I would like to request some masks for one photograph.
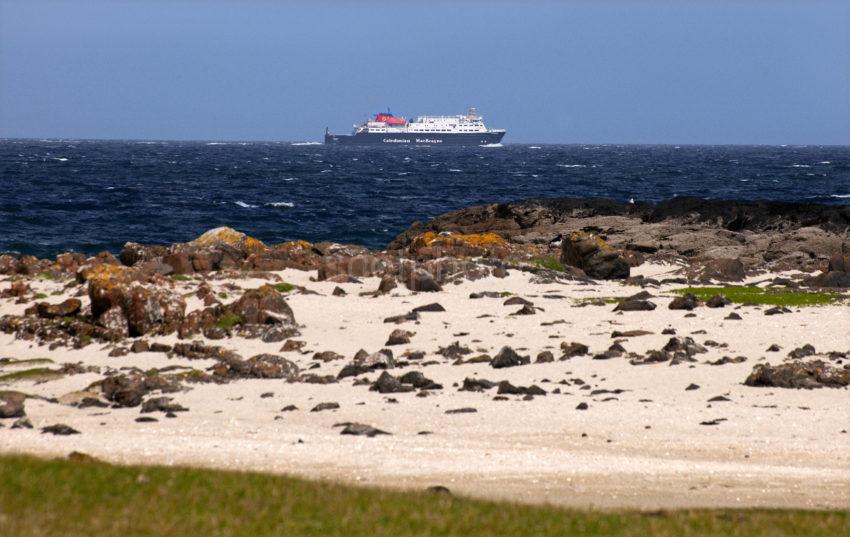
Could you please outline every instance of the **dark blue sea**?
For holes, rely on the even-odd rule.
[[[185,142],[0,140],[0,250],[45,256],[71,250],[93,253],[103,250],[119,251],[124,242],[167,243],[190,240],[207,229],[226,224],[271,243],[294,239],[329,240],[382,247],[413,222],[470,205],[545,197],[601,197],[652,201],[687,195],[723,199],[762,199],[850,204],[850,147],[808,146],[709,146],[513,145],[473,148],[355,148],[268,142]]]

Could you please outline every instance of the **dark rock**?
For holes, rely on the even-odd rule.
[[[535,363],[549,363],[554,362],[554,354],[550,351],[543,351],[538,354],[536,358]]]
[[[414,388],[426,390],[441,389],[443,386],[424,376],[424,374],[418,371],[411,371],[399,377],[399,382],[406,384],[411,384]]]
[[[227,312],[238,316],[246,324],[277,324],[284,323],[291,324],[295,323],[294,315],[283,295],[272,286],[267,284],[255,289],[246,290],[238,300],[226,307]]]
[[[164,396],[160,397],[156,397],[148,399],[142,404],[141,413],[162,412],[182,412],[189,410],[178,403],[173,402],[173,398]]]
[[[724,396],[720,395],[708,399],[708,402],[727,402],[731,401],[730,399]]]
[[[588,346],[577,342],[569,342],[571,343],[561,342],[561,348],[563,353],[560,359],[562,360],[578,356],[586,355],[589,351]]]
[[[477,409],[470,407],[463,407],[465,408],[460,408],[447,410],[446,409],[445,414],[456,414],[473,413],[477,413]]]
[[[335,402],[324,402],[318,404],[311,409],[311,412],[319,412],[327,410],[332,410],[339,409],[340,405]]]
[[[576,406],[576,410],[587,410],[589,407],[589,405],[585,402],[581,402]]]
[[[286,406],[281,409],[281,412],[289,412],[298,410],[298,406],[294,405],[291,404]]]
[[[60,424],[56,424],[44,427],[41,430],[42,434],[50,434],[64,436],[72,435],[76,434],[80,434],[80,432],[67,425],[59,423]]]
[[[244,362],[244,367],[238,368],[243,378],[271,378],[293,380],[299,375],[299,367],[293,362],[282,357],[270,354],[261,354],[252,357]]]
[[[698,303],[696,296],[690,293],[683,296],[675,297],[670,303],[668,307],[671,310],[685,310],[690,311],[697,307]]]
[[[517,366],[529,364],[530,362],[530,357],[517,354],[511,347],[505,346],[493,357],[490,363],[491,367],[496,368],[500,368]]]
[[[617,305],[613,311],[621,311],[625,312],[638,311],[653,311],[657,306],[652,302],[645,300],[624,300]]]
[[[350,435],[372,437],[379,435],[389,435],[390,433],[365,424],[350,422],[345,424],[340,433],[342,435]]]
[[[406,314],[388,317],[384,319],[383,323],[389,323],[400,324],[404,322],[415,321],[419,319],[418,312],[413,311]]]
[[[541,388],[535,385],[532,385],[528,387],[516,386],[507,381],[501,381],[498,385],[498,394],[517,395],[530,395],[532,396],[541,395],[545,396],[547,392]]]
[[[672,328],[666,328],[662,330],[661,334],[664,335],[674,335],[676,334],[676,330]]]
[[[389,336],[387,341],[384,345],[390,346],[406,344],[410,343],[410,338],[416,333],[400,329],[395,329]]]
[[[706,306],[710,308],[719,308],[727,306],[732,304],[732,301],[726,297],[718,294],[711,297],[706,301]]]
[[[724,356],[718,360],[706,362],[710,365],[715,365],[715,366],[728,364],[731,363],[741,363],[746,362],[747,358],[743,356],[733,357]]]
[[[611,335],[612,338],[625,338],[638,337],[646,335],[652,335],[654,332],[643,330],[636,330],[620,331],[614,330]]]
[[[157,418],[155,418],[151,416],[139,416],[141,417],[137,417],[134,421],[140,423],[149,423],[158,422]]]
[[[458,391],[467,391],[480,392],[491,389],[497,385],[497,383],[484,379],[466,377],[464,380],[462,386]]]
[[[779,345],[775,344],[771,344],[766,350],[766,352],[777,352],[781,350],[781,348]]]
[[[774,366],[767,364],[757,364],[744,383],[748,386],[761,387],[800,388],[807,389],[827,387],[845,387],[850,385],[850,368],[838,368],[825,363],[819,359],[811,362],[795,361]]]
[[[33,426],[30,420],[26,417],[20,417],[12,424],[11,429],[32,429]]]
[[[426,270],[419,268],[410,271],[404,279],[405,286],[412,291],[417,292],[437,292],[442,290],[442,288],[431,273]]]
[[[345,290],[337,286],[333,289],[332,294],[334,296],[346,296],[347,294]]]
[[[376,391],[383,394],[390,393],[396,393],[409,392],[414,390],[414,386],[404,385],[397,378],[384,371],[370,388],[371,391]]]
[[[130,347],[130,351],[134,353],[148,352],[150,351],[150,347],[148,342],[144,340],[135,340]]]
[[[0,391],[0,419],[11,418],[17,418],[25,416],[25,404],[26,396],[24,393],[13,391]]]
[[[74,316],[79,312],[82,306],[82,302],[76,298],[69,298],[58,304],[51,304],[44,302],[37,304],[37,315],[42,318],[52,319],[57,318]]]
[[[533,306],[533,302],[527,300],[518,296],[516,296],[509,298],[502,304],[506,306],[517,305],[523,305]]]
[[[742,320],[741,316],[735,312],[731,312],[723,319],[730,320]]]
[[[717,281],[742,281],[746,276],[744,266],[740,259],[721,258],[711,260],[706,263],[699,275],[699,280],[704,281],[714,280]]]
[[[444,486],[437,485],[435,486],[431,486],[426,489],[426,493],[427,492],[431,494],[441,495],[452,496],[450,489]]]
[[[389,275],[384,275],[381,279],[377,292],[381,294],[386,294],[396,288],[398,284],[393,276]]]
[[[791,313],[791,310],[785,307],[780,306],[776,306],[765,310],[764,314],[769,316],[778,314]]]
[[[526,305],[517,311],[510,314],[511,315],[532,315],[536,314],[536,309],[532,306]]]
[[[798,359],[814,355],[816,354],[816,349],[810,344],[806,344],[801,347],[794,349],[788,353],[788,357],[794,359]]]
[[[699,389],[700,387],[699,385],[692,383],[685,388],[685,391],[691,391]]]
[[[424,305],[413,308],[412,312],[446,312],[445,308],[439,303],[432,303]]]
[[[450,359],[456,359],[460,358],[465,355],[471,354],[473,351],[467,347],[462,345],[457,341],[447,346],[439,348],[436,354],[443,356]]]

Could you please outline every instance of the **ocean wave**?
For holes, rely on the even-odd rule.
[[[288,178],[284,178],[283,181],[289,182],[298,180],[298,178],[296,177],[286,177]]]
[[[794,168],[810,168],[810,165],[802,164],[792,164],[791,167]]]
[[[567,168],[581,168],[586,167],[586,165],[578,164],[557,164],[558,167]]]
[[[499,143],[491,143],[489,144],[484,144],[479,146],[482,147],[486,147],[491,148],[504,147],[503,144]]]
[[[541,149],[541,146],[529,146],[529,149]]]
[[[296,146],[307,146],[322,145],[322,143],[321,142],[313,141],[308,141],[306,142],[293,142],[289,145]]]
[[[68,161],[68,158],[60,157],[54,157],[51,159],[56,160],[62,162],[64,162]]]
[[[295,204],[291,202],[270,202],[265,204],[265,206],[278,207],[286,207],[291,208],[295,206]]]
[[[259,206],[255,205],[251,205],[240,200],[233,203],[236,205],[245,208],[256,208]]]
[[[822,164],[826,165],[827,164],[831,164],[831,161],[822,161],[818,162],[818,164]]]
[[[451,168],[447,171],[455,173],[461,173],[462,171],[461,169]]]
[[[834,194],[830,195],[831,198],[848,199],[850,199],[850,194]]]

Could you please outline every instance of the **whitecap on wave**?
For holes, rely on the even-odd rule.
[[[290,202],[272,202],[264,204],[267,206],[276,207],[286,207],[291,208],[295,206],[294,203]]]
[[[796,168],[809,168],[810,166],[811,165],[801,164],[792,164],[791,167]]]
[[[504,147],[503,144],[499,143],[492,143],[490,144],[484,144],[479,147]]]
[[[305,146],[322,145],[322,143],[321,142],[313,141],[308,141],[306,142],[294,142],[290,144],[293,146]]]
[[[235,205],[237,205],[244,208],[256,208],[259,206],[255,205],[251,205],[240,200],[235,202],[234,201]]]
[[[459,173],[463,171],[460,169],[451,168],[447,171],[457,173]]]
[[[541,149],[541,146],[529,146],[529,149]]]
[[[295,181],[299,179],[296,177],[286,177],[288,178],[284,178],[283,181],[289,182],[291,181]]]
[[[68,161],[68,158],[60,157],[53,157],[53,160],[56,160],[62,162]]]
[[[578,164],[557,164],[558,167],[569,168],[579,168],[586,167],[586,165]]]
[[[850,199],[850,194],[833,194],[829,196],[833,198],[844,199]]]

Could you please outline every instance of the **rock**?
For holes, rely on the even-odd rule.
[[[450,359],[458,359],[465,355],[471,354],[473,351],[467,347],[460,344],[458,340],[445,347],[440,347],[436,353],[437,354]]]
[[[424,376],[424,374],[418,371],[411,371],[399,377],[399,382],[406,384],[410,384],[415,388],[423,390],[429,390],[442,389],[443,386]]]
[[[311,409],[311,412],[319,412],[327,410],[332,410],[339,409],[340,405],[335,402],[324,402],[318,404]]]
[[[142,404],[141,413],[162,412],[182,412],[189,410],[178,403],[173,402],[173,398],[164,396],[160,397],[156,397],[148,399]]]
[[[732,304],[732,301],[726,297],[722,295],[718,294],[711,297],[706,301],[706,306],[710,308],[721,308]]]
[[[347,294],[345,290],[337,286],[333,289],[332,294],[334,296],[346,296]]]
[[[832,270],[804,280],[805,284],[811,287],[824,288],[850,288],[850,272],[842,271]]]
[[[603,279],[620,279],[629,277],[630,269],[628,261],[619,254],[613,251],[609,245],[600,237],[582,232],[574,232],[562,240],[560,261],[564,264],[582,269],[590,278]]]
[[[136,340],[131,344],[130,351],[134,353],[148,352],[150,351],[150,347],[148,342],[140,339],[141,340]]]
[[[327,362],[344,359],[344,356],[335,352],[331,351],[323,351],[314,353],[313,360],[327,363]]]
[[[106,399],[115,403],[123,407],[133,407],[141,404],[143,396],[147,394],[148,389],[142,378],[137,376],[115,375],[104,379],[101,383],[101,388]]]
[[[129,335],[129,325],[122,309],[120,306],[114,306],[105,311],[98,319],[98,323],[109,331],[121,337]]]
[[[206,248],[235,251],[241,257],[247,257],[249,254],[262,252],[268,249],[262,242],[245,234],[228,227],[219,227],[207,231],[188,244],[200,248]]]
[[[227,312],[239,316],[243,323],[250,324],[295,324],[294,314],[282,294],[272,286],[267,284],[255,289],[246,290],[238,300],[226,307]]]
[[[396,393],[409,392],[414,390],[414,386],[408,386],[404,385],[396,378],[385,371],[384,371],[370,388],[371,391],[376,391],[383,394],[388,393]]]
[[[561,348],[563,353],[560,359],[563,360],[577,356],[586,355],[589,351],[588,346],[577,342],[569,342],[571,343],[561,342]]]
[[[381,279],[377,292],[381,294],[386,294],[395,289],[398,285],[395,279],[392,275],[384,275]]]
[[[766,350],[766,352],[777,352],[781,350],[781,348],[779,345],[775,344],[771,344]]]
[[[134,421],[138,423],[154,423],[158,422],[158,419],[151,416],[139,416],[141,417],[137,417]]]
[[[699,385],[692,383],[685,388],[685,391],[691,391],[699,389],[700,387]]]
[[[525,305],[520,309],[510,314],[510,315],[514,316],[521,315],[532,315],[536,314],[536,310],[534,306]]]
[[[242,378],[269,378],[295,380],[300,372],[298,366],[293,362],[282,357],[270,354],[262,354],[251,357],[244,362],[244,370],[240,372]]]
[[[342,435],[349,435],[373,437],[379,435],[389,435],[390,433],[365,424],[350,422],[345,424],[340,433]]]
[[[503,305],[508,306],[516,305],[529,306],[533,306],[533,302],[527,300],[523,298],[518,296],[513,297],[509,298],[503,302]]]
[[[493,357],[490,363],[491,367],[496,368],[500,368],[511,367],[529,364],[530,362],[530,357],[526,356],[521,356],[514,351],[511,347],[505,346]]]
[[[730,320],[742,320],[741,316],[735,312],[731,312],[723,319]]]
[[[284,345],[280,348],[280,352],[295,352],[299,351],[306,346],[306,342],[299,340],[289,339],[284,342]]]
[[[850,385],[850,368],[838,368],[825,363],[820,360],[805,362],[795,360],[795,361],[774,366],[767,364],[757,364],[744,382],[746,386],[761,387],[799,388],[807,389],[827,387],[838,388]]]
[[[404,280],[405,286],[412,291],[417,292],[435,292],[442,291],[442,287],[438,284],[431,273],[426,270],[419,268],[410,271],[408,276]]]
[[[624,300],[615,307],[613,311],[621,311],[625,312],[640,311],[653,311],[657,306],[652,302],[645,300]]]
[[[643,330],[632,330],[622,331],[614,330],[611,335],[612,338],[627,338],[638,337],[646,335],[652,335],[654,332]]]
[[[445,414],[458,414],[473,413],[477,413],[477,409],[470,407],[463,407],[465,408],[460,408],[447,410],[446,409]]]
[[[445,486],[438,485],[434,486],[429,486],[425,491],[431,494],[441,495],[452,496],[450,489]]]
[[[52,319],[55,318],[68,317],[76,315],[80,310],[82,306],[82,302],[76,298],[69,298],[58,304],[51,304],[44,302],[37,304],[37,315],[42,318]]]
[[[698,301],[695,295],[689,293],[683,296],[675,297],[670,303],[668,307],[671,310],[685,310],[690,311],[697,307]]]
[[[466,391],[481,392],[497,386],[497,383],[484,379],[466,377],[459,391]]]
[[[741,281],[745,279],[746,275],[744,266],[740,259],[721,258],[717,259],[713,259],[707,262],[698,276],[701,281]]]
[[[709,402],[727,402],[731,401],[730,399],[724,396],[720,395],[711,398],[706,401]]]
[[[445,308],[439,303],[432,303],[424,305],[413,308],[412,312],[418,313],[423,312],[446,312]]]
[[[56,424],[44,427],[41,430],[42,434],[49,434],[65,436],[69,435],[80,434],[80,432],[65,424],[58,423]]]
[[[794,359],[798,359],[814,355],[817,353],[815,347],[810,344],[806,344],[801,347],[794,349],[788,353],[788,357]]]
[[[400,329],[396,329],[390,334],[386,343],[385,344],[386,346],[390,346],[406,344],[410,343],[410,338],[416,333]]]
[[[11,418],[17,418],[25,416],[25,404],[26,396],[24,393],[13,391],[0,391],[0,419]]]
[[[581,402],[576,406],[576,410],[587,410],[589,407],[589,405],[585,402]]]
[[[413,311],[406,314],[388,317],[384,319],[383,323],[389,323],[400,324],[406,322],[415,321],[419,319],[418,312]]]
[[[733,357],[724,356],[718,360],[706,362],[710,365],[715,365],[715,366],[728,364],[733,363],[742,363],[748,360],[745,356],[740,356],[732,358]]]
[[[776,306],[765,310],[764,314],[769,316],[774,315],[787,313],[791,313],[791,310],[785,307],[780,306]]]
[[[550,351],[543,351],[538,354],[536,358],[535,363],[549,363],[554,362],[554,354]]]
[[[11,429],[33,429],[33,426],[30,420],[26,417],[21,417],[12,424]]]
[[[545,396],[547,392],[538,386],[534,385],[527,387],[513,385],[507,381],[501,381],[498,385],[497,394],[518,395],[530,395],[535,396],[540,395]]]
[[[162,333],[175,332],[185,313],[186,304],[182,296],[160,287],[148,287],[137,284],[130,287],[124,298],[123,308],[131,336],[140,336],[150,332],[155,328],[159,327]]]

